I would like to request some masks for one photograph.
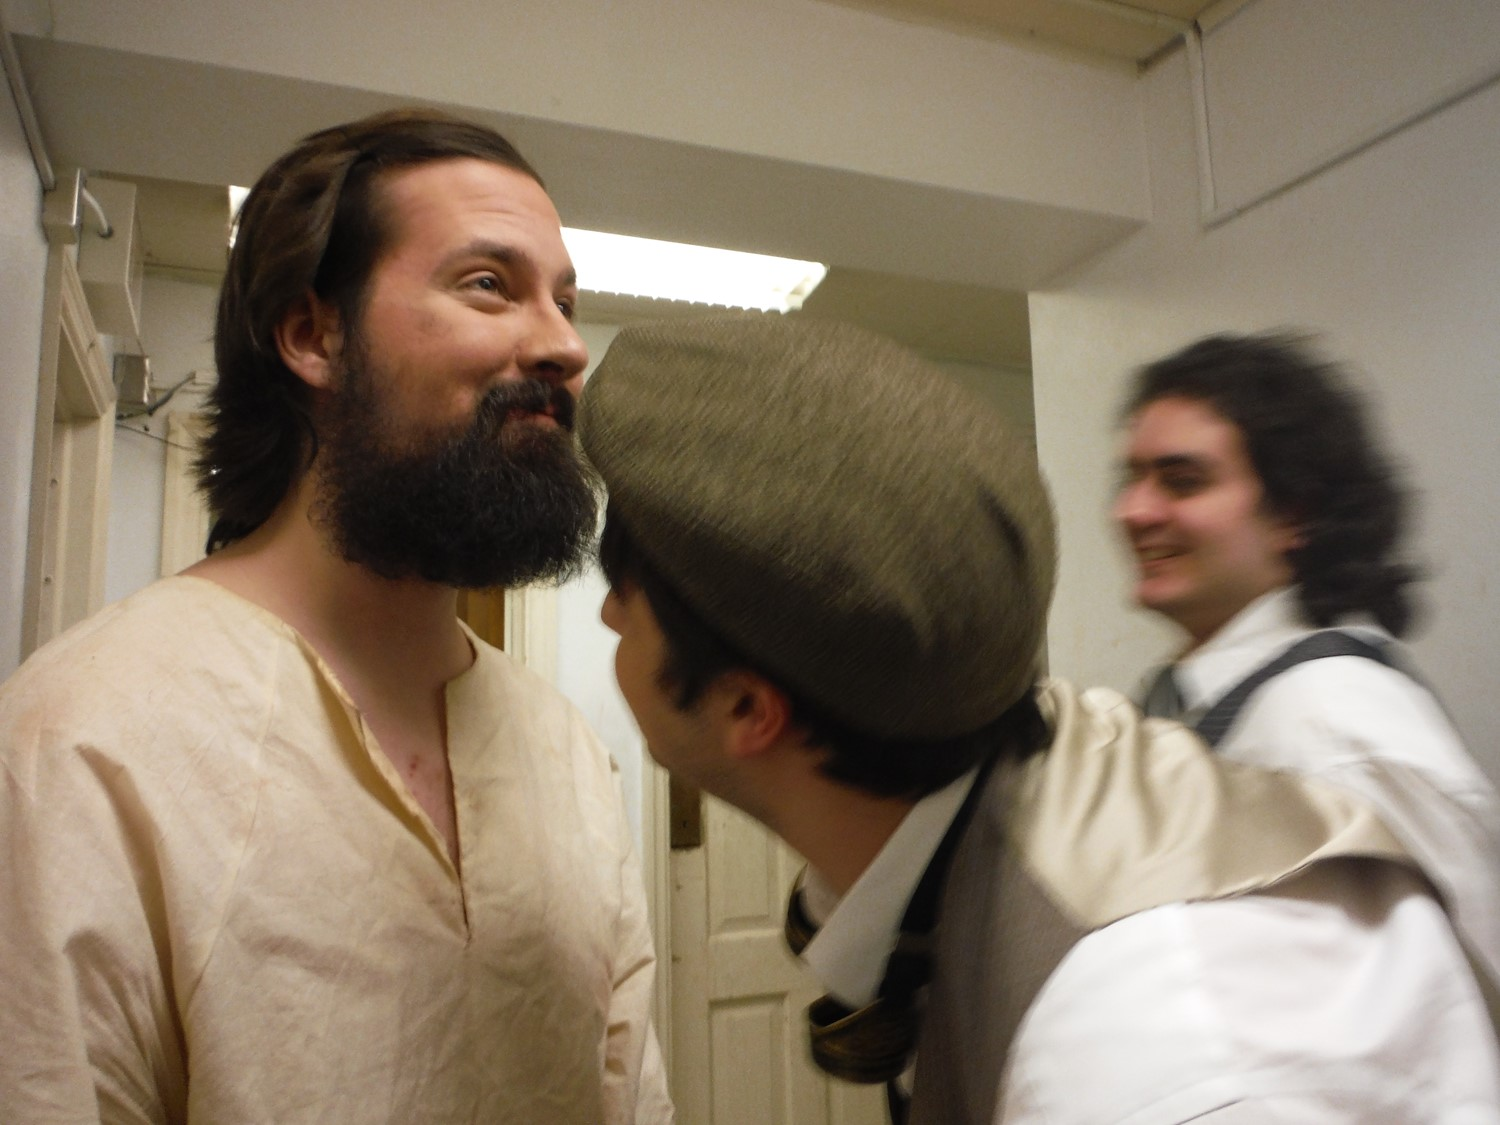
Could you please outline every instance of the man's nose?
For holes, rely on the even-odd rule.
[[[1159,492],[1146,480],[1132,482],[1122,486],[1117,495],[1113,507],[1114,520],[1127,530],[1133,530],[1149,526],[1163,519],[1163,507]]]
[[[520,364],[526,375],[555,384],[578,383],[572,389],[576,395],[581,388],[581,378],[588,361],[587,347],[572,323],[558,306],[550,304],[533,317],[520,350]]]
[[[607,627],[618,635],[620,631],[622,610],[619,597],[614,590],[610,589],[606,594],[600,609],[600,621]]]

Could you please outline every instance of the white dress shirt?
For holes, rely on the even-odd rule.
[[[1218,749],[1226,758],[1311,775],[1356,793],[1374,807],[1431,878],[1447,902],[1470,952],[1500,981],[1500,803],[1493,786],[1469,755],[1436,698],[1408,675],[1363,657],[1345,656],[1310,660],[1282,672],[1254,692]],[[1176,677],[1189,724],[1250,673],[1315,630],[1300,616],[1295,589],[1283,588],[1253,601],[1214,637],[1176,664]],[[1352,620],[1338,627],[1364,639],[1391,645],[1390,635],[1369,622]]]

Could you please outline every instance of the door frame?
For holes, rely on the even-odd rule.
[[[43,330],[35,422],[20,653],[22,659],[68,627],[103,606],[115,391],[69,243],[56,241],[49,245],[44,295]]]

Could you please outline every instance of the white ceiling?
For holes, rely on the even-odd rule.
[[[877,329],[930,354],[962,361],[1025,369],[1031,364],[1026,299],[1024,291],[835,265],[821,287],[808,299],[803,315],[847,320]],[[964,35],[1011,39],[1038,50],[1063,51],[1108,66],[1143,66],[1177,42],[1187,22],[1215,5],[1196,0],[1160,0],[1128,4],[1115,0],[814,0],[863,10],[906,22],[933,24]],[[222,186],[194,184],[127,173],[122,176],[139,184],[139,221],[148,265],[210,273],[223,270],[228,198]],[[676,315],[695,310],[690,306],[587,294],[583,311],[587,318],[616,323],[647,316]],[[45,49],[58,47],[32,40],[26,56],[40,67],[43,88],[48,88]],[[1092,236],[1081,221],[1076,236],[1080,250]],[[1069,237],[1066,222],[1054,237]],[[1001,231],[996,237],[1026,237]]]
[[[830,2],[911,21],[936,24],[973,34],[992,35],[1031,43],[1038,46],[1064,49],[1110,62],[1143,66],[1176,43],[1193,21],[1211,8],[1224,6],[1220,0],[966,0],[828,0]]]

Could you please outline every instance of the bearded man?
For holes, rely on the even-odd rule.
[[[215,343],[219,378],[199,473],[215,519],[207,559],[102,612],[34,655],[0,696],[0,832],[10,860],[0,877],[1,1097],[9,1121],[525,1121],[577,1125],[672,1119],[648,1012],[655,966],[640,880],[608,753],[559,694],[468,632],[455,615],[457,591],[557,578],[577,567],[596,526],[596,487],[577,457],[570,426],[588,355],[571,322],[577,285],[554,208],[535,172],[500,135],[437,113],[402,110],[318,132],[273,164],[246,199],[220,300]]]

